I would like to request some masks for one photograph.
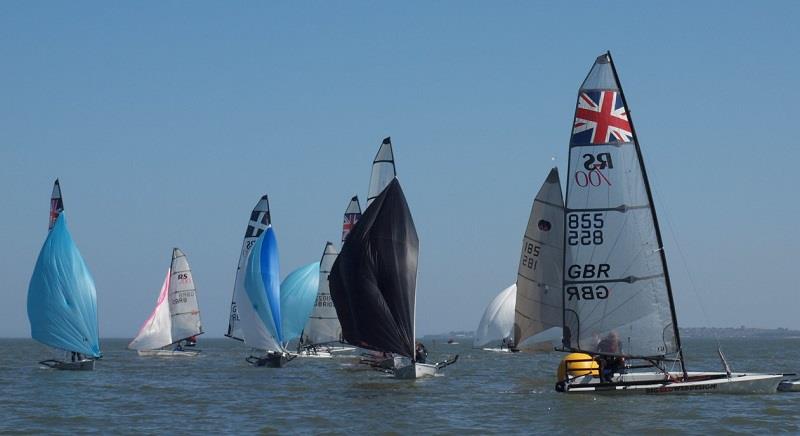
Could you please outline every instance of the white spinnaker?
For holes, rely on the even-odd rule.
[[[338,253],[333,243],[327,241],[320,263],[320,269],[319,288],[316,301],[314,307],[304,330],[301,340],[302,345],[311,345],[341,341],[341,328],[336,311],[331,298],[328,280],[328,276]]]
[[[511,337],[514,324],[514,308],[517,295],[517,285],[513,284],[502,291],[489,303],[484,312],[474,336],[473,347],[480,347],[495,341],[500,341]]]
[[[563,320],[562,299],[563,232],[564,208],[561,187],[557,168],[553,168],[534,199],[522,244],[517,280],[517,292],[513,335],[517,349],[532,349],[553,350],[551,341],[553,337],[560,339]],[[554,335],[536,336],[550,329],[555,329]]]
[[[186,255],[178,248],[174,248],[173,251],[171,268],[172,272],[169,289],[169,306],[172,328],[172,337],[175,342],[203,333],[195,285]]]
[[[619,86],[607,54],[598,58],[580,90],[573,134],[570,145],[566,206],[564,293],[564,343],[567,348],[632,356],[658,357],[678,351],[671,311],[664,262],[659,244],[655,221],[637,145],[634,140]],[[614,341],[619,337],[620,351],[600,350],[600,341]]]
[[[171,269],[168,270],[158,298],[156,307],[150,316],[141,327],[137,335],[128,346],[129,349],[140,350],[152,350],[161,348],[169,345],[173,343],[171,332],[171,320],[168,300],[169,286],[171,274]]]
[[[394,178],[396,174],[391,138],[387,137],[383,141],[373,161],[373,163],[367,200],[367,208],[375,198],[378,196]]]
[[[244,276],[249,254],[257,239],[261,234],[271,223],[269,204],[267,195],[263,195],[253,209],[247,226],[241,250],[235,278],[234,288],[230,310],[228,332],[224,335],[238,340],[243,340],[240,324],[240,320],[243,312],[253,310],[248,304],[241,304],[244,299]]]

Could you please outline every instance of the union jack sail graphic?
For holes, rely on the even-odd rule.
[[[619,92],[615,91],[586,91],[580,93],[573,129],[571,145],[580,145],[632,142],[632,133],[626,110]]]
[[[361,210],[359,201],[357,196],[352,197],[344,214],[343,224],[342,229],[342,244],[345,240],[352,229],[361,217]]]

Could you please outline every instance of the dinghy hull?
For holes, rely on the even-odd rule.
[[[800,380],[786,380],[781,382],[778,386],[778,390],[784,392],[800,392]]]
[[[86,359],[74,362],[66,362],[57,360],[49,359],[51,360],[40,361],[39,363],[49,368],[61,370],[86,371],[90,371],[94,370],[94,360],[90,359]]]
[[[687,381],[674,381],[666,380],[664,373],[635,373],[614,376],[612,383],[600,383],[598,379],[589,376],[579,377],[557,385],[556,390],[567,393],[598,393],[621,394],[681,394],[704,393],[745,394],[766,394],[775,393],[783,377],[776,374],[764,374],[732,373],[729,377],[726,373],[718,372],[688,372],[689,377]],[[671,373],[672,380],[680,380],[681,373]]]
[[[256,367],[262,367],[279,368],[283,367],[297,355],[291,356],[287,353],[268,353],[267,355],[261,356],[250,356],[246,358],[247,362]]]
[[[402,379],[415,379],[432,376],[436,376],[438,373],[438,369],[436,365],[430,364],[414,363],[395,369],[394,373],[395,378]]]

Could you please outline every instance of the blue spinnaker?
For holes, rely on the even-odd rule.
[[[283,337],[281,319],[279,265],[279,259],[276,236],[270,225],[265,232],[259,237],[251,252],[247,267],[245,282],[245,289],[254,311],[269,333],[279,344],[283,344]]]
[[[320,262],[315,262],[299,268],[288,275],[281,284],[280,294],[281,306],[281,314],[283,321],[283,334],[286,342],[300,336],[314,307],[318,293],[320,269]]]
[[[71,237],[66,225],[65,213],[63,211],[58,217],[41,250],[29,285],[27,306],[32,338],[54,348],[77,352],[97,358],[101,357],[98,328],[95,284],[85,263]]]

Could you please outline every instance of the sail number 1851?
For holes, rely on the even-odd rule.
[[[521,262],[523,266],[535,271],[538,263],[538,259],[540,252],[540,246],[533,244],[532,242],[524,241],[524,243]]]
[[[587,213],[572,213],[568,214],[568,244],[572,246],[577,245],[601,245],[604,241],[604,236],[603,232],[604,222],[604,214],[601,212]]]

